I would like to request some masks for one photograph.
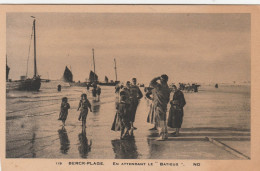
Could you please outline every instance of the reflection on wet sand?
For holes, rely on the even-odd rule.
[[[32,138],[31,142],[32,146],[30,148],[31,154],[32,152],[32,157],[35,158],[36,156],[35,145],[36,135],[34,132]]]
[[[67,154],[69,149],[70,149],[70,142],[68,137],[67,132],[65,128],[66,127],[62,127],[62,128],[58,130],[60,142],[60,152],[63,154]]]
[[[127,140],[122,140],[116,139],[111,141],[113,148],[113,150],[115,154],[115,158],[118,159],[137,159],[139,155],[138,150],[137,152],[137,147],[135,143],[135,138]]]
[[[100,108],[100,102],[93,100],[92,103],[92,110],[94,114],[99,114]]]
[[[82,131],[78,136],[79,141],[79,145],[78,147],[79,153],[82,158],[87,158],[88,154],[91,151],[92,141],[91,139],[89,144],[88,145],[88,140],[86,134],[86,129],[84,129],[86,128],[82,129]]]

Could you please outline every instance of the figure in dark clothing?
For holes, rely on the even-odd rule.
[[[136,112],[139,102],[139,101],[143,96],[143,95],[139,87],[139,86],[136,85],[137,81],[136,78],[133,78],[132,81],[133,85],[130,86],[130,100],[131,106],[130,104],[130,109],[131,119],[130,117],[131,125],[131,129],[137,129],[133,124],[135,120]]]
[[[175,91],[173,97],[174,98],[170,101],[171,107],[169,112],[168,121],[167,125],[172,128],[176,128],[176,132],[173,133],[174,135],[179,136],[179,131],[183,122],[183,107],[184,107],[186,103],[183,92],[179,90],[178,90],[176,86],[173,86],[173,87]]]
[[[67,118],[68,114],[68,109],[70,108],[70,104],[66,101],[68,101],[67,97],[63,97],[62,100],[60,112],[59,119],[57,120],[62,120],[63,126],[65,126],[65,122]]]
[[[96,87],[93,87],[92,92],[93,100],[96,100],[97,91]]]
[[[60,93],[61,89],[61,87],[60,83],[57,87],[57,89]]]
[[[101,89],[98,85],[96,92],[97,90],[98,102],[100,100],[101,90]]]

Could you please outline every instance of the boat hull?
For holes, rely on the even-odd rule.
[[[41,86],[41,79],[39,78],[33,78],[31,79],[21,80],[13,82],[7,82],[6,87],[7,90],[12,90],[29,91],[39,91],[39,90]]]

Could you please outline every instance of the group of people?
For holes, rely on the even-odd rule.
[[[186,103],[183,92],[174,85],[171,87],[175,90],[171,101],[170,96],[171,91],[168,85],[168,76],[164,74],[151,80],[149,88],[146,89],[145,97],[151,101],[150,108],[147,119],[147,122],[154,124],[154,126],[151,130],[159,130],[159,138],[156,140],[166,140],[168,137],[168,133],[167,126],[172,128],[176,128],[176,130],[173,134],[178,137],[183,120],[183,108]],[[116,104],[116,112],[112,126],[111,130],[116,131],[120,131],[120,139],[127,139],[133,137],[133,131],[137,129],[134,125],[136,113],[139,102],[143,95],[139,87],[138,87],[136,78],[133,78],[131,84],[128,80],[125,86],[116,86],[116,91],[119,95],[119,100]],[[80,114],[78,120],[82,121],[82,127],[85,128],[86,126],[86,120],[89,109],[92,113],[91,105],[85,93],[81,94],[81,99],[79,103],[78,110],[80,110]],[[59,116],[59,120],[62,120],[64,126],[67,118],[68,112],[70,108],[67,97],[63,97],[62,99],[60,115]],[[92,92],[94,99],[98,94],[98,100],[101,91],[100,87],[94,86]],[[169,102],[171,106],[169,112],[167,120],[167,106]]]
[[[147,89],[145,97],[151,101],[150,108],[147,119],[147,122],[154,124],[154,127],[149,130],[159,130],[159,138],[156,140],[166,140],[168,137],[168,131],[167,127],[176,128],[176,131],[172,133],[175,136],[179,136],[179,132],[183,121],[183,108],[186,103],[184,96],[181,90],[174,85],[172,86],[174,93],[171,101],[170,96],[171,91],[168,85],[168,76],[164,74],[151,80],[150,85]],[[117,131],[121,130],[120,138],[125,140],[128,136],[132,137],[134,128],[133,124],[135,120],[136,111],[139,101],[143,96],[139,88],[136,84],[136,78],[133,78],[131,86],[129,80],[126,84],[126,86],[116,86],[116,93],[120,93],[120,100],[116,106],[117,111],[114,120],[112,127],[112,130]],[[169,102],[171,106],[169,112],[167,120],[167,106]]]
[[[133,132],[136,128],[137,129],[134,125],[137,107],[138,107],[139,101],[143,96],[143,95],[140,89],[137,85],[137,81],[135,77],[132,80],[132,85],[129,80],[128,82],[127,80],[126,85],[127,86],[123,87],[118,88],[120,86],[116,86],[116,93],[119,93],[119,102],[116,103],[116,108],[117,110],[111,130],[116,131],[121,131],[120,138],[121,139],[125,139],[129,138],[133,136]],[[121,88],[121,92],[120,89],[120,88]]]
[[[167,83],[168,81],[168,76],[164,74],[159,77],[154,78],[150,83],[150,87],[147,90],[147,91],[146,95],[147,99],[151,100],[150,109],[149,114],[148,112],[147,122],[154,124],[154,127],[150,130],[157,130],[159,131],[159,135],[160,137],[156,140],[166,140],[168,137],[168,133],[167,126],[172,128],[176,128],[176,131],[172,133],[175,136],[179,136],[179,132],[183,121],[183,107],[185,106],[186,102],[184,96],[184,94],[174,85],[172,86],[174,93],[173,97],[171,101],[170,100],[170,95],[171,91]],[[169,100],[171,105],[168,117],[168,122],[167,119],[167,106],[169,102]]]
[[[86,121],[88,113],[88,111],[92,112],[91,105],[91,104],[87,98],[87,96],[84,92],[81,96],[81,100],[80,101],[77,110],[79,111],[80,109],[80,113],[78,119],[80,121],[82,121],[82,128],[85,128],[86,126]],[[70,104],[68,102],[68,98],[63,96],[61,105],[60,110],[60,112],[58,120],[61,120],[63,124],[64,127],[68,114],[68,109],[70,109]]]

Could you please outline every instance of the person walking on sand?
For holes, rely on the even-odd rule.
[[[101,89],[98,85],[96,92],[97,92],[98,100],[99,101],[100,101]]]
[[[159,77],[154,78],[150,83],[150,86],[154,88],[155,92],[154,102],[155,108],[155,116],[158,122],[158,126],[157,128],[159,132],[159,136],[161,136],[157,139],[158,141],[167,139],[168,137],[166,121],[167,103],[168,105],[170,94],[170,90],[167,83],[168,81],[168,76],[164,74]],[[160,79],[160,83],[156,82]]]
[[[58,92],[62,91],[61,90],[61,86],[60,83],[57,87]]]
[[[77,111],[80,109],[80,114],[78,119],[79,121],[82,120],[82,127],[85,128],[86,126],[86,122],[88,111],[88,107],[90,110],[90,112],[92,112],[91,105],[88,99],[87,100],[87,96],[84,92],[81,96],[81,101],[80,99],[79,105]]]
[[[176,136],[179,136],[179,132],[183,121],[183,114],[184,116],[183,107],[184,107],[186,103],[183,92],[178,89],[177,88],[174,84],[173,86],[174,92],[173,98],[170,102],[171,105],[168,118],[168,122],[167,125],[172,128],[176,128],[176,132],[171,133]]]
[[[61,120],[63,124],[63,126],[65,126],[65,122],[67,118],[68,114],[68,109],[70,109],[70,103],[69,105],[67,97],[63,97],[62,100],[60,111],[59,119],[57,120]]]
[[[137,82],[136,78],[133,78],[132,81],[132,85],[130,87],[130,103],[131,101],[130,112],[131,117],[130,119],[131,125],[131,129],[137,129],[133,124],[135,120],[136,112],[139,102],[139,101],[143,96],[143,95],[139,87],[136,83],[137,83]]]

